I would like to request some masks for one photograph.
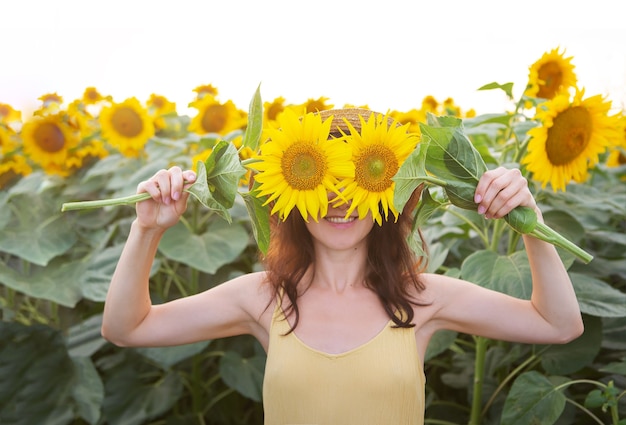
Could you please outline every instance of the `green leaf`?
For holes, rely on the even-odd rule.
[[[76,404],[79,416],[86,420],[89,424],[94,425],[98,423],[101,415],[100,411],[104,396],[104,386],[97,371],[90,358],[86,357],[73,358],[76,381],[72,388],[72,396]]]
[[[66,425],[74,418],[71,394],[75,376],[74,364],[68,355],[60,332],[44,325],[27,326],[16,323],[0,322],[0,396],[0,422],[4,425],[26,425],[37,424]]]
[[[230,223],[232,220],[228,210],[233,206],[239,185],[239,181],[247,171],[241,164],[237,150],[231,142],[221,141],[216,144],[209,157],[205,162],[198,162],[198,172],[197,181],[187,190],[199,200],[205,207],[216,212],[223,218]]]
[[[456,122],[449,119],[444,120],[441,116],[436,123],[447,125],[457,124],[456,126],[434,127],[420,123],[423,141],[428,142],[427,156],[425,164],[426,171],[447,183],[444,187],[446,194],[452,203],[460,208],[475,210],[474,195],[477,183],[482,175],[487,169],[485,162],[464,133],[460,119]]]
[[[101,336],[102,314],[98,314],[74,325],[67,331],[66,342],[67,350],[72,358],[85,357],[90,357],[108,342]]]
[[[612,318],[603,318],[603,339],[602,344],[603,348],[615,350],[626,350],[626,316],[622,317]]]
[[[67,307],[74,307],[82,297],[80,286],[80,279],[85,271],[85,264],[78,261],[70,262],[66,262],[61,259],[54,260],[46,268],[31,266],[32,273],[24,275],[9,267],[4,263],[0,261],[0,282],[5,285],[31,297],[52,301]]]
[[[394,194],[393,198],[394,206],[397,211],[402,211],[406,203],[412,194],[418,186],[426,181],[427,175],[425,167],[427,144],[422,142],[418,144],[416,148],[411,153],[403,163],[395,175],[392,179],[395,183]]]
[[[59,213],[60,208],[56,207],[57,201],[52,194],[40,195],[33,194],[14,196],[4,208],[10,208],[14,212],[10,220],[0,231],[0,250],[17,256],[37,265],[46,266],[51,259],[64,253],[70,249],[76,241],[76,235],[71,226],[72,222],[67,216]]]
[[[209,340],[195,343],[176,346],[160,347],[147,347],[134,349],[140,354],[152,360],[165,370],[170,368],[176,364],[201,352],[210,344]]]
[[[566,398],[553,384],[548,378],[535,371],[531,371],[523,374],[518,377],[513,384],[505,402],[502,414],[501,421],[501,425],[553,425],[563,412],[566,402]]]
[[[580,273],[570,272],[570,276],[578,299],[581,311],[586,314],[601,317],[626,317],[626,293],[621,292],[603,281]]]
[[[519,251],[509,256],[504,256],[488,250],[481,250],[467,257],[463,262],[461,269],[461,274],[464,279],[473,282],[489,289],[495,290],[522,299],[530,299],[532,288],[532,283],[530,269],[527,256],[525,251]]]
[[[243,146],[251,149],[256,152],[258,148],[262,132],[263,124],[263,106],[260,91],[260,83],[251,101],[249,107],[247,126],[243,137],[242,144]]]
[[[265,363],[265,356],[257,355],[250,358],[244,358],[236,352],[229,351],[221,358],[219,368],[220,374],[224,382],[230,387],[236,390],[243,395],[255,401],[261,401],[262,397],[262,388]]]
[[[558,344],[552,345],[541,355],[541,364],[547,373],[555,375],[566,375],[574,373],[589,365],[591,365],[601,348],[602,336],[602,323],[601,319],[593,316],[584,315],[584,321],[585,331],[580,337],[566,344]]]
[[[99,359],[97,365],[104,375],[105,392],[106,396],[102,405],[103,423],[114,425],[143,425],[164,414],[176,403],[183,393],[183,383],[179,373],[175,371],[164,372],[147,362],[145,358],[131,350],[124,350],[123,352]]]
[[[264,254],[266,254],[269,247],[270,237],[270,215],[268,206],[263,206],[264,200],[257,197],[254,194],[259,185],[259,183],[255,181],[252,189],[248,192],[244,193],[240,193],[245,203],[248,212],[253,233],[255,240],[260,251]]]
[[[513,95],[512,91],[513,87],[513,83],[511,82],[503,84],[495,83],[497,82],[493,82],[482,86],[477,90],[487,90],[500,89],[504,91],[509,99],[513,99]]]
[[[199,235],[193,234],[181,221],[169,229],[164,235],[159,245],[159,251],[164,255],[172,260],[182,263],[206,273],[213,274],[221,267],[233,261],[241,254],[248,244],[249,236],[245,227],[239,223],[228,224],[223,221],[214,220],[209,225],[205,233]]]
[[[442,353],[450,347],[454,342],[458,334],[458,333],[453,331],[447,330],[439,330],[433,334],[428,344],[427,349],[423,361],[425,362],[433,358]]]

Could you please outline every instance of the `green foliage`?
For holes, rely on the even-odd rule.
[[[186,145],[196,142],[213,148],[210,158],[198,164],[199,181],[191,190],[190,205],[180,223],[166,232],[151,271],[151,295],[155,304],[208,289],[231,277],[259,269],[258,252],[265,252],[269,243],[269,212],[251,188],[239,186],[244,169],[233,144],[218,135],[197,136],[165,130],[150,141],[142,158],[111,155],[65,179],[34,173],[0,192],[0,420],[1,424],[262,424],[261,394],[265,355],[258,342],[246,336],[204,342],[178,347],[148,348],[118,348],[103,340],[100,334],[102,308],[107,288],[135,214],[131,205],[61,212],[61,206],[74,201],[119,197],[134,193],[137,183],[171,164],[192,167]],[[530,183],[548,226],[595,257],[587,264],[557,245],[572,280],[585,321],[585,334],[566,345],[529,345],[489,340],[447,331],[434,334],[424,359],[427,382],[426,423],[521,424],[625,424],[626,408],[626,169],[596,166],[588,183],[569,185],[565,193],[553,193]],[[538,124],[516,112],[485,115],[469,119],[433,117],[421,127],[423,140],[395,176],[396,188],[395,205],[400,211],[418,185],[426,186],[415,214],[415,232],[410,244],[419,253],[425,241],[430,271],[468,279],[480,285],[528,300],[531,289],[530,268],[517,231],[502,220],[487,220],[474,211],[473,188],[484,170],[501,165],[517,166],[529,129]],[[258,89],[249,106],[250,119],[242,141],[244,147],[257,148],[262,130],[262,104]],[[512,86],[493,83],[482,89],[501,89],[510,94]],[[167,122],[182,125],[187,117],[169,117]],[[517,230],[526,231],[527,217],[523,216]],[[455,186],[445,179],[452,174]]]

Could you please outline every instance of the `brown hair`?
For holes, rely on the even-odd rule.
[[[413,305],[423,305],[411,297],[411,287],[420,292],[425,288],[418,275],[426,269],[426,258],[416,256],[410,247],[408,241],[413,225],[412,214],[421,194],[421,185],[413,194],[395,223],[391,214],[389,221],[383,218],[382,226],[374,225],[367,237],[367,259],[366,286],[376,293],[389,317],[397,327],[413,327]],[[297,301],[302,292],[301,282],[310,266],[315,260],[314,244],[301,215],[293,212],[282,222],[273,215],[270,222],[271,234],[269,247],[263,261],[275,299],[282,301],[282,294],[288,298],[289,304],[285,310],[285,315],[295,314],[292,332],[299,323],[299,313]],[[426,247],[424,242],[422,248],[426,253]],[[397,312],[401,313],[399,318]]]
[[[411,296],[412,287],[419,293],[425,289],[418,275],[426,269],[427,257],[417,257],[409,246],[408,239],[413,231],[418,232],[422,240],[420,229],[413,229],[413,212],[422,193],[421,184],[413,193],[395,223],[393,215],[387,220],[383,217],[382,225],[374,225],[367,237],[367,267],[365,285],[377,294],[387,314],[397,327],[413,327],[414,305],[424,305]],[[262,259],[275,299],[282,303],[284,295],[290,301],[284,312],[286,316],[293,313],[295,317],[290,333],[297,327],[299,320],[299,312],[297,300],[304,290],[300,284],[315,259],[314,245],[310,234],[301,215],[295,210],[283,222],[273,214],[270,219],[270,242],[266,255]],[[359,130],[361,126],[359,115],[367,119],[373,111],[360,108],[347,108],[317,112],[325,119],[334,116],[329,137],[339,137],[348,130],[347,121]],[[428,252],[425,245],[422,241],[422,250]],[[388,117],[390,126],[394,121]]]

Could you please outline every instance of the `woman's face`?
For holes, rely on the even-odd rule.
[[[353,249],[366,243],[366,238],[373,226],[374,222],[370,213],[362,220],[358,220],[358,211],[355,209],[347,219],[345,214],[350,206],[350,203],[333,207],[334,194],[329,194],[329,205],[327,214],[316,222],[313,220],[309,220],[306,226],[316,244],[321,244],[331,249],[338,250],[342,250]]]

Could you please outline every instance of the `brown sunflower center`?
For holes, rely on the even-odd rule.
[[[284,153],[281,160],[281,167],[284,177],[290,186],[297,190],[312,190],[322,183],[327,170],[327,164],[324,156],[313,144],[301,142],[291,145]]]
[[[537,97],[548,99],[554,98],[563,82],[563,70],[557,62],[547,62],[538,69],[538,77],[543,83],[540,85]]]
[[[226,125],[228,118],[228,112],[226,108],[222,105],[211,105],[206,108],[202,117],[201,123],[204,130],[209,133],[219,133]]]
[[[10,110],[8,105],[6,105],[0,104],[0,117],[8,117],[10,113]]]
[[[549,129],[546,144],[546,150],[548,158],[553,165],[563,165],[569,163],[584,151],[590,140],[592,129],[592,121],[588,109],[578,106],[569,108],[562,112],[554,119],[553,126]]]
[[[284,110],[284,106],[282,104],[274,103],[269,106],[267,113],[267,116],[269,120],[276,120],[277,116]]]
[[[392,184],[392,178],[399,169],[397,158],[392,150],[382,145],[368,145],[360,154],[355,161],[355,179],[359,186],[370,192],[382,192],[388,189]]]
[[[133,109],[129,107],[120,107],[114,111],[111,117],[111,123],[116,132],[127,138],[132,138],[138,136],[143,131],[143,122],[139,114]]]
[[[54,123],[45,122],[40,124],[39,124],[33,133],[34,140],[39,148],[46,152],[53,153],[57,152],[63,149],[66,142],[65,137],[61,129]]]

